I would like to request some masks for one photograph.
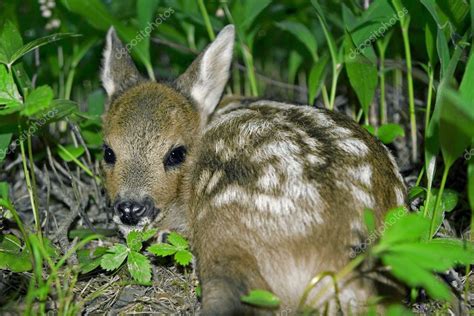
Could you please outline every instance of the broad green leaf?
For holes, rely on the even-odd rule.
[[[127,236],[126,238],[128,247],[133,251],[140,251],[142,247],[142,233],[139,231],[131,231]]]
[[[165,243],[158,243],[160,244],[155,244],[148,247],[147,250],[148,251],[158,256],[165,257],[171,255],[172,255],[177,252],[177,248],[175,246]]]
[[[441,199],[441,203],[436,215],[434,222],[434,231],[437,232],[442,223],[444,219],[446,212],[451,212],[456,206],[458,202],[459,195],[456,191],[448,189],[444,189],[442,198]],[[428,208],[427,213],[427,218],[433,218],[434,214],[433,214],[437,198],[439,193],[439,189],[432,189],[430,193],[429,205],[426,205],[427,198],[424,204],[420,209],[424,214],[426,208]]]
[[[288,64],[288,83],[290,84],[294,84],[298,70],[303,62],[303,58],[301,56],[296,50],[292,50],[289,55]]]
[[[4,160],[8,152],[12,137],[12,133],[6,133],[4,134],[0,134],[0,163]]]
[[[471,215],[473,219],[474,217],[474,157],[471,157],[468,162],[467,173],[467,194],[469,203],[471,210]],[[474,148],[474,144],[472,144],[470,148]]]
[[[316,40],[314,36],[311,32],[304,24],[296,22],[288,21],[282,21],[284,22],[275,23],[278,27],[289,32],[303,44],[307,49],[309,53],[312,57],[314,62],[317,62],[317,44]]]
[[[443,77],[449,67],[450,55],[448,43],[445,35],[443,31],[438,29],[437,36],[437,52],[440,60],[441,66],[441,77]]]
[[[425,46],[430,64],[433,66],[436,64],[437,60],[437,53],[436,38],[437,34],[436,30],[437,30],[435,25],[430,23],[426,23],[425,26]]]
[[[107,251],[107,247],[98,247],[94,249],[81,249],[77,251],[78,260],[81,267],[81,273],[86,274],[94,270],[100,266],[101,261],[102,257]]]
[[[467,63],[461,83],[459,89],[459,91],[463,98],[467,100],[474,100],[474,88],[473,90],[474,84],[474,55],[472,52]]]
[[[189,264],[192,260],[192,254],[187,250],[180,250],[176,252],[174,256],[175,261],[182,266],[185,266]]]
[[[124,245],[120,244],[117,244],[108,249],[108,250],[106,254],[104,254],[101,260],[100,265],[102,268],[108,271],[112,271],[118,269],[116,268],[120,267],[125,260],[129,252],[128,248]]]
[[[326,67],[329,60],[329,55],[325,54],[315,63],[313,65],[310,71],[308,78],[308,104],[313,105],[316,98],[321,90],[324,80],[326,73],[327,67]]]
[[[13,112],[19,109],[22,103],[22,99],[19,93],[11,73],[7,71],[7,69],[4,65],[0,65],[0,115],[8,114]],[[3,104],[7,107],[2,107]]]
[[[87,113],[94,115],[101,116],[104,112],[104,106],[106,99],[106,97],[103,91],[104,90],[99,89],[89,94],[87,98]]]
[[[140,253],[133,251],[131,251],[128,256],[127,261],[127,266],[129,271],[131,275],[138,283],[143,284],[148,284],[151,280],[151,266],[148,258]]]
[[[374,126],[372,125],[363,125],[362,127],[367,130],[370,134],[376,137],[377,136],[376,134],[376,130]]]
[[[30,93],[26,99],[24,108],[21,113],[26,116],[30,116],[37,113],[37,112],[45,110],[49,108],[53,97],[53,90],[48,86],[44,85],[37,88]]]
[[[73,113],[77,110],[77,105],[74,101],[62,99],[56,99],[51,101],[49,108],[40,111],[33,115],[29,118],[38,119],[46,119],[48,123],[56,122]]]
[[[158,230],[156,229],[149,229],[149,230],[142,232],[142,239],[144,242],[149,240],[151,238],[155,236],[156,236]]]
[[[389,144],[393,142],[397,137],[404,137],[405,135],[404,129],[398,124],[388,123],[390,124],[385,124],[379,127],[377,133],[378,138],[385,144]]]
[[[168,240],[169,243],[179,249],[187,249],[188,247],[188,243],[186,239],[177,233],[175,232],[171,232],[168,236],[167,240]]]
[[[69,146],[61,147],[63,146],[58,147],[58,154],[64,161],[68,162],[73,161],[73,160],[78,158],[84,154],[85,150],[83,147],[76,147],[72,145],[67,145]]]
[[[14,24],[10,20],[6,20],[1,26],[0,31],[0,63],[7,64],[11,57],[18,49],[22,47],[23,43],[20,33]]]
[[[271,2],[271,0],[261,0],[257,1],[253,0],[243,0],[239,1],[235,1],[232,10],[234,17],[235,22],[240,30],[246,33],[249,29],[257,17]]]
[[[8,235],[0,235],[0,252],[5,252],[13,254],[18,254],[22,251],[22,246],[20,240],[15,236],[11,234],[6,234]]]
[[[426,195],[426,189],[422,187],[418,186],[411,187],[408,193],[408,198],[411,202],[412,201],[416,198],[423,196],[425,197]]]
[[[13,253],[5,252],[0,250],[0,269],[5,269],[17,273],[29,271],[32,269],[31,259],[29,255],[25,249],[19,253]]]
[[[346,33],[344,43],[346,58],[345,62],[346,64],[346,69],[349,79],[349,81],[355,92],[363,109],[365,114],[368,115],[370,106],[376,91],[378,80],[378,74],[376,65],[372,64],[369,60],[362,56],[356,55],[353,59],[351,56],[351,50],[355,48],[350,37]]]
[[[387,254],[382,257],[383,265],[389,266],[393,275],[411,287],[423,287],[429,295],[436,299],[445,300],[450,300],[451,295],[448,287],[440,281],[428,271],[418,266],[417,262],[413,262],[408,258],[400,256],[397,252],[393,254]]]
[[[446,89],[441,92],[441,106],[439,122],[439,133],[441,149],[446,164],[449,168],[453,164],[456,159],[461,156],[467,147],[471,144],[471,140],[474,136],[474,129],[471,127],[474,126],[474,103],[472,99],[465,98],[460,94],[448,89]]]
[[[245,303],[259,307],[266,308],[278,308],[281,302],[279,298],[274,294],[270,292],[265,290],[255,289],[256,290],[251,290],[249,294],[241,297],[241,301]]]
[[[80,15],[91,25],[95,28],[100,30],[105,31],[111,26],[114,26],[120,36],[124,38],[126,42],[124,45],[131,44],[129,45],[133,52],[146,67],[150,77],[154,76],[150,60],[150,56],[148,48],[147,41],[139,40],[139,36],[144,37],[139,33],[139,29],[126,25],[110,14],[105,5],[99,0],[62,0],[63,5],[70,11]],[[131,45],[132,40],[137,45]]]
[[[398,208],[390,211],[387,215],[384,221],[383,228],[384,231],[379,243],[374,249],[374,252],[385,251],[383,250],[390,249],[394,244],[418,241],[426,234],[430,227],[430,223],[429,219],[425,218],[420,214],[408,214],[404,208]]]

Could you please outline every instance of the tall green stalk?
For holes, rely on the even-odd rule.
[[[414,91],[412,69],[412,60],[410,46],[409,34],[410,16],[405,16],[400,19],[403,40],[404,44],[407,74],[407,82],[409,102],[410,129],[411,140],[412,144],[412,152],[411,158],[412,162],[416,162],[418,158],[417,133],[417,128],[415,108],[414,95]]]
[[[253,57],[248,47],[243,40],[243,35],[240,30],[239,26],[235,24],[234,20],[230,11],[228,7],[227,3],[223,2],[222,6],[226,15],[226,16],[230,23],[234,25],[236,29],[237,38],[246,68],[246,71],[250,86],[251,91],[251,95],[255,97],[258,96],[258,88],[256,78],[256,72],[254,66]]]
[[[432,218],[431,219],[430,234],[429,238],[431,239],[435,233],[436,225],[436,219],[439,217],[438,214],[440,211],[440,207],[444,189],[446,184],[446,182],[450,167],[450,165],[445,165],[445,168],[443,172],[441,184],[439,190],[434,209]]]
[[[203,0],[198,0],[198,5],[201,12],[201,14],[204,20],[204,23],[210,39],[211,39],[211,41],[215,39],[215,34],[206,8]]]

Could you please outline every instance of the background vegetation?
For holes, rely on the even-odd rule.
[[[103,41],[108,27],[114,26],[143,72],[153,79],[171,80],[181,73],[224,25],[234,23],[237,31],[237,43],[228,94],[292,101],[341,111],[351,116],[387,145],[394,153],[410,188],[410,215],[396,209],[388,215],[384,233],[373,228],[370,212],[366,213],[367,226],[372,237],[363,248],[354,250],[354,260],[346,270],[315,276],[315,283],[325,275],[337,280],[369,257],[379,258],[395,277],[412,289],[405,305],[414,312],[445,312],[449,309],[465,313],[474,303],[471,267],[474,257],[472,228],[474,203],[474,58],[472,53],[474,17],[474,7],[468,0],[311,0],[173,1],[167,0],[105,1],[97,0],[11,0],[0,3],[0,240],[0,309],[30,314],[55,310],[62,314],[75,314],[79,312],[136,311],[188,312],[197,310],[199,290],[187,266],[190,260],[187,242],[176,234],[169,243],[143,248],[153,231],[131,236],[123,246],[115,235],[101,181],[99,163],[102,154],[101,119],[105,97],[99,81]],[[258,291],[242,298],[245,302],[271,308],[278,305],[278,298]],[[309,284],[300,307],[307,311],[305,298],[314,285]],[[173,256],[178,266],[149,254],[165,257]],[[408,312],[395,306],[391,311],[395,315]]]

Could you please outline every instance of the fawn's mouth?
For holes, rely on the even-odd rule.
[[[124,222],[119,214],[115,213],[113,217],[113,221],[117,224],[118,228],[122,234],[126,237],[130,231],[142,231],[146,229],[157,217],[161,212],[161,210],[157,208],[154,208],[147,211],[139,217],[131,221],[128,218],[127,222]]]

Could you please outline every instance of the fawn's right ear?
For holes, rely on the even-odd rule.
[[[109,98],[111,99],[117,96],[122,92],[140,82],[145,80],[138,71],[128,51],[124,46],[118,37],[114,28],[115,27],[111,27],[108,32],[106,38],[106,44],[103,55],[103,64],[101,74],[101,80]]]

